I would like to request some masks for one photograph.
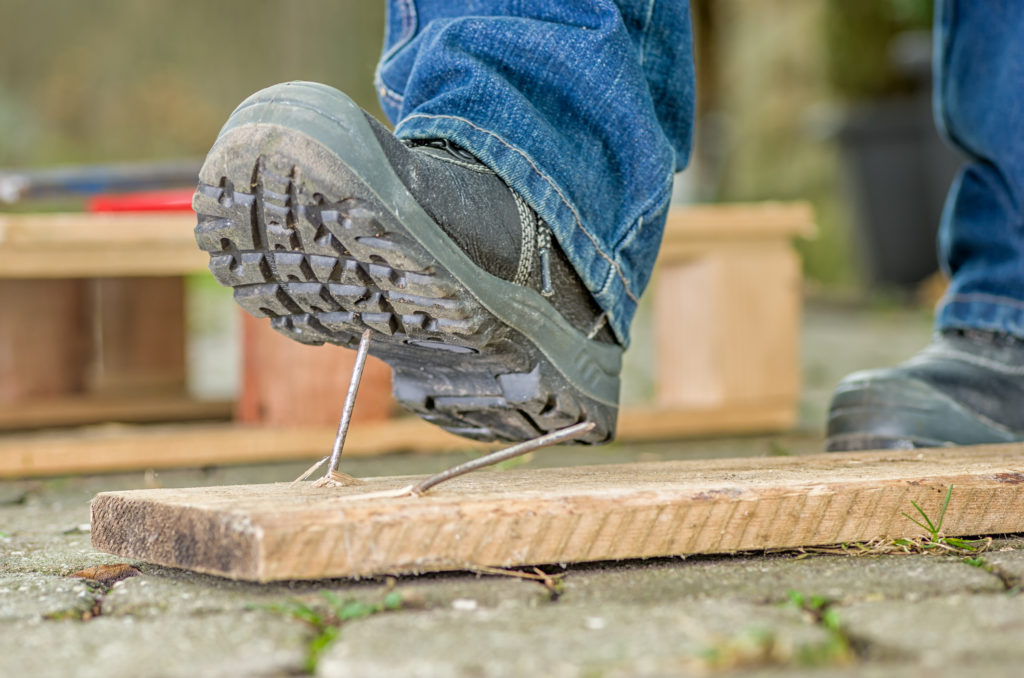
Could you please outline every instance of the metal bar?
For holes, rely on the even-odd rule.
[[[410,490],[411,494],[420,495],[439,484],[487,466],[511,459],[541,448],[576,438],[592,430],[596,425],[592,422],[583,422],[550,432],[531,440],[525,441],[459,465],[433,475],[412,486]]]
[[[195,186],[198,181],[199,161],[192,160],[150,163],[136,163],[90,166],[61,167],[35,170],[0,170],[0,203],[15,203],[21,200],[63,196],[71,194],[89,194],[105,192],[124,192],[174,187]]]
[[[371,333],[371,329],[366,329],[361,336],[349,387],[343,409],[335,441],[332,450],[325,478],[329,478],[337,470],[345,440],[362,374],[369,348]]]

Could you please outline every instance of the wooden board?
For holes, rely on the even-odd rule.
[[[75,431],[0,435],[0,478],[4,478],[270,462],[297,460],[315,460],[330,452],[337,426],[286,428],[230,424],[99,427]],[[677,411],[649,409],[621,414],[619,440],[664,440],[686,435],[703,435],[724,431],[751,433],[790,429],[796,413],[787,402],[772,406],[736,407],[702,410]],[[413,416],[390,420],[356,423],[349,432],[344,451],[345,456],[370,456],[396,452],[435,452],[496,447],[458,437]]]
[[[198,249],[194,239],[195,215],[190,213],[172,214],[124,214],[20,214],[0,215],[0,278],[106,277],[163,276],[180,275],[207,270],[208,255]]]
[[[84,368],[88,353],[87,287],[82,281],[62,279],[28,281],[0,279],[0,394],[0,411],[25,399],[57,397],[81,391],[84,383]]]
[[[791,245],[783,240],[755,245],[749,244],[713,250],[691,260],[662,264],[657,271],[653,288],[656,380],[656,403],[681,410],[723,407],[738,403],[789,403],[795,415],[798,406],[801,379],[800,340],[802,302],[800,260]]]
[[[813,208],[810,203],[803,201],[788,202],[772,202],[692,205],[675,207],[670,210],[666,223],[659,260],[664,260],[677,251],[685,251],[688,244],[695,244],[699,249],[727,245],[731,242],[748,243],[775,241],[787,242],[795,237],[812,237],[816,232]]]
[[[88,391],[95,394],[140,395],[159,393],[168,394],[183,394],[186,389],[186,319],[184,278],[176,277],[102,278],[91,280],[92,357],[88,375]]]
[[[355,351],[332,345],[312,346],[299,343],[274,330],[264,318],[255,318],[239,308],[242,328],[242,382],[235,418],[242,423],[284,427],[336,427],[347,392],[356,355]],[[388,419],[398,407],[391,395],[391,369],[386,363],[372,356],[367,357],[352,420],[354,425]]]
[[[1024,445],[1006,445],[916,452],[855,453],[801,457],[690,461],[477,473],[450,481],[422,497],[360,499],[361,494],[403,487],[414,479],[399,477],[370,479],[366,485],[317,489],[309,483],[111,492],[97,495],[92,502],[92,543],[95,548],[122,556],[244,580],[309,579],[591,561],[797,547],[920,535],[921,530],[902,515],[915,502],[936,517],[949,484],[955,486],[943,528],[948,536],[1024,531]]]
[[[101,394],[80,394],[61,397],[26,399],[0,406],[0,430],[18,430],[65,426],[77,426],[99,422],[171,422],[230,419],[235,405],[230,401],[199,401],[183,393],[149,393],[124,395],[115,393]],[[9,440],[0,436],[0,449]]]
[[[0,214],[0,278],[100,277],[180,275],[207,270],[208,255],[196,247],[193,232],[196,217],[190,213],[116,213],[112,214]],[[813,235],[814,229],[813,212],[808,204],[800,202],[784,203],[767,202],[750,204],[685,206],[670,209],[660,256],[661,261],[687,256],[730,241],[748,242]]]

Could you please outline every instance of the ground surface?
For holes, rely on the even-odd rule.
[[[90,549],[87,502],[96,491],[152,486],[182,486],[276,481],[296,476],[302,464],[0,483],[0,676],[274,676],[302,674],[312,648],[325,644],[315,671],[321,676],[614,676],[725,675],[792,676],[1018,675],[1024,656],[1024,599],[1015,586],[1024,576],[1024,539],[998,538],[977,567],[952,556],[913,555],[851,556],[785,553],[670,559],[546,568],[560,577],[561,595],[555,597],[542,583],[502,576],[461,574],[360,581],[339,580],[268,585],[245,584],[137,563],[138,575],[107,585],[67,576],[84,568],[125,561]],[[806,380],[802,430],[790,435],[544,452],[528,463],[537,466],[697,457],[811,453],[822,450],[821,425],[831,386],[847,370],[884,364],[907,356],[928,339],[927,316],[921,313],[813,308],[808,314],[804,335]],[[344,470],[357,476],[436,471],[464,457],[408,455],[346,462]],[[331,643],[335,617],[349,618]]]

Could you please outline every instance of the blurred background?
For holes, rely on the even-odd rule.
[[[931,0],[692,0],[699,79],[699,121],[695,156],[690,170],[681,177],[681,197],[704,202],[802,198],[814,202],[821,231],[816,239],[800,244],[807,276],[815,285],[848,292],[869,287],[907,290],[935,269],[932,249],[903,266],[862,255],[889,231],[922,231],[931,238],[953,161],[933,131],[929,109]],[[262,86],[290,79],[312,79],[336,85],[381,118],[371,81],[383,31],[383,3],[352,0],[140,0],[129,3],[113,0],[4,0],[0,14],[0,168],[22,168],[69,164],[201,158],[232,107]],[[872,174],[902,174],[901,181],[868,186]],[[879,194],[875,205],[869,193],[887,188],[902,200]],[[901,252],[894,259],[916,258],[911,252]]]
[[[817,216],[818,236],[798,242],[808,298],[842,303],[931,307],[942,284],[935,276],[934,237],[943,199],[958,159],[935,135],[929,110],[932,0],[692,0],[699,87],[696,149],[690,169],[679,177],[676,195],[681,202],[737,202],[767,200],[810,200]],[[383,3],[363,0],[89,0],[4,0],[0,7],[0,171],[65,165],[202,158],[232,107],[256,89],[284,80],[310,79],[335,85],[381,118],[371,81],[383,33]],[[189,380],[193,390],[227,398],[237,387],[239,367],[221,352],[238,343],[237,315],[231,309],[230,291],[219,288],[210,276],[195,276],[187,281],[191,338]],[[6,211],[74,209],[74,203],[0,205]]]

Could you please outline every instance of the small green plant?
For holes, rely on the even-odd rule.
[[[983,550],[991,540],[972,540],[943,536],[941,532],[947,510],[951,500],[953,486],[951,483],[948,488],[937,519],[933,521],[928,515],[915,501],[911,500],[911,504],[921,517],[924,522],[903,511],[903,515],[925,531],[928,535],[923,541],[910,539],[896,539],[892,542],[899,546],[910,549],[931,550],[939,549],[959,553],[975,553]]]
[[[818,594],[807,595],[795,590],[789,590],[786,595],[788,599],[781,604],[793,607],[804,612],[827,632],[827,641],[800,648],[796,658],[801,665],[810,666],[832,665],[846,663],[854,659],[854,652],[849,640],[841,628],[838,612],[833,605],[832,601]]]
[[[6,539],[11,537],[10,536],[7,532],[0,530],[0,538]]]
[[[973,567],[989,571],[993,568],[991,566],[985,558],[979,555],[980,556],[965,556],[961,561]]]
[[[321,657],[326,650],[340,635],[341,628],[344,623],[383,612],[397,610],[402,607],[402,595],[396,591],[389,592],[379,603],[369,603],[348,599],[342,599],[332,591],[325,591],[321,593],[329,608],[324,612],[297,600],[282,604],[257,607],[285,614],[310,626],[315,634],[307,645],[307,652],[302,671],[310,675],[314,674]]]

